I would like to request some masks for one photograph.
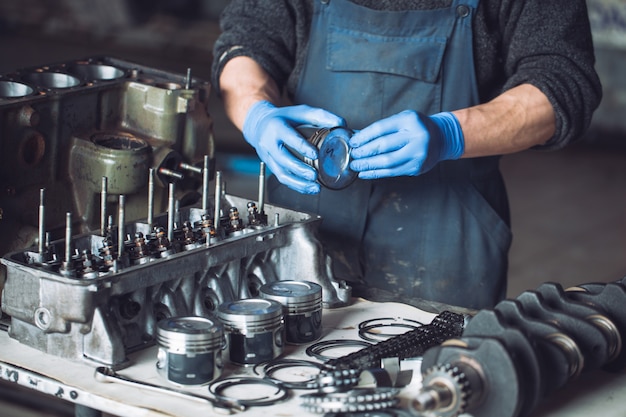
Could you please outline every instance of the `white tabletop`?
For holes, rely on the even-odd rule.
[[[171,416],[182,417],[224,415],[224,411],[212,409],[211,405],[165,393],[158,393],[117,383],[101,383],[94,379],[95,364],[73,361],[46,354],[10,339],[6,332],[0,332],[0,378],[17,383],[28,388],[62,398],[72,402],[119,416],[139,417],[143,416],[158,417]],[[626,415],[626,373],[613,374],[597,371],[572,382],[542,402],[531,417],[587,417],[591,415],[606,417],[622,417]],[[401,303],[375,303],[356,299],[350,306],[323,311],[323,339],[347,339],[358,340],[358,324],[365,320],[386,317],[402,317],[429,323],[435,315]],[[158,375],[155,367],[157,347],[150,347],[130,356],[130,367],[117,371],[121,375],[150,383],[175,388],[170,383]],[[314,416],[301,407],[300,395],[309,391],[294,390],[288,400],[273,405],[252,407],[238,414],[242,417],[269,416]],[[418,391],[422,378],[417,370],[411,383],[399,393],[402,406]],[[253,367],[226,366],[221,377],[248,375],[255,376]],[[288,346],[283,357],[313,360],[305,352],[305,346]],[[205,386],[185,389],[196,395],[207,395],[209,389]],[[419,367],[418,360],[402,364],[404,368]],[[334,352],[343,355],[349,352]]]

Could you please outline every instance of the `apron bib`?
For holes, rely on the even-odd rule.
[[[359,288],[378,288],[398,294],[472,308],[490,307],[504,297],[506,288],[507,256],[511,241],[506,193],[498,167],[498,156],[441,162],[425,175],[365,181],[358,180],[343,190],[323,189],[318,195],[302,195],[287,188],[271,177],[268,187],[268,198],[276,204],[321,215],[320,239],[332,258],[335,278],[344,279],[354,286],[356,296]],[[306,61],[294,101],[325,109],[345,118],[349,128],[358,130],[382,118],[410,109],[429,114],[472,106],[479,102],[473,57],[472,22],[479,0],[453,0],[450,8],[408,11],[377,11],[343,0],[314,0],[314,12]]]

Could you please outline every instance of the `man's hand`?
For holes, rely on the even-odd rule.
[[[439,113],[429,117],[414,111],[407,110],[374,123],[354,134],[350,140],[352,162],[350,168],[359,173],[359,178],[366,179],[401,176],[416,176],[427,172],[440,161],[460,158],[464,151],[464,136],[457,118],[451,113]]]
[[[304,105],[281,107],[276,107],[268,101],[262,100],[251,106],[245,118],[243,126],[243,133],[245,140],[254,147],[259,157],[276,176],[280,182],[294,190],[304,194],[314,194],[320,192],[320,185],[316,182],[317,176],[316,170],[298,158],[292,152],[313,160],[317,159],[317,149],[313,146],[295,130],[294,126],[305,125],[311,125],[319,127],[345,126],[345,120],[325,110]]]

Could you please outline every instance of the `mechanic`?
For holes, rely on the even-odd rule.
[[[222,97],[227,114],[275,176],[268,181],[268,199],[274,204],[323,216],[319,237],[332,257],[334,277],[351,282],[356,295],[378,289],[382,292],[474,308],[490,307],[504,297],[511,236],[508,201],[499,168],[499,156],[532,148],[550,150],[561,148],[582,136],[601,97],[601,86],[594,68],[594,54],[585,0],[232,0],[221,16],[222,33],[215,45],[212,81]],[[293,127],[304,124],[322,127],[346,126],[356,132],[350,137],[351,169],[358,172],[358,180],[343,190],[320,188],[315,169],[301,161],[303,157],[317,159],[316,149]]]

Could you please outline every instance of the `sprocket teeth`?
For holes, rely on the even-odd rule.
[[[456,417],[465,412],[467,408],[468,400],[472,393],[469,381],[465,374],[459,367],[448,364],[431,367],[425,373],[423,379],[423,386],[426,387],[437,384],[445,386],[449,390],[452,397],[451,404],[445,413],[441,414],[442,417]]]

